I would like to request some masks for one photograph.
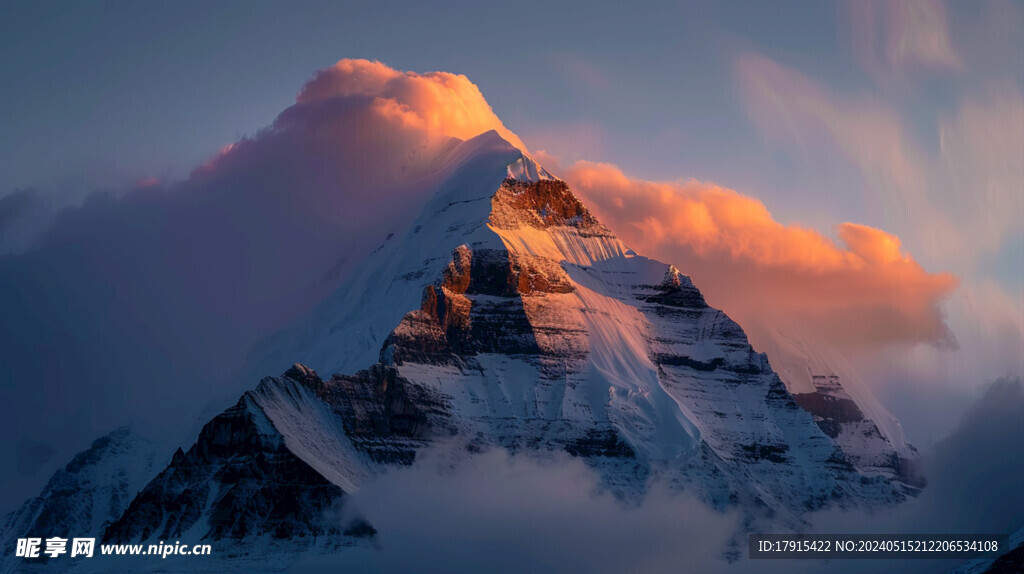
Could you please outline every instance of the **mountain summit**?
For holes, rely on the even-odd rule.
[[[875,407],[858,403],[836,375],[816,377],[813,390],[793,395],[764,355],[752,348],[740,326],[706,302],[691,280],[675,267],[636,254],[595,218],[567,185],[492,131],[450,147],[440,167],[446,176],[412,227],[382,244],[341,287],[306,318],[260,345],[254,354],[263,372],[280,372],[294,362],[281,376],[265,378],[234,405],[207,423],[189,450],[179,450],[105,531],[107,541],[266,539],[299,550],[333,540],[336,545],[352,544],[375,530],[360,519],[339,520],[348,495],[391,466],[411,464],[423,449],[444,440],[472,452],[497,447],[517,452],[562,451],[581,458],[600,472],[604,486],[625,499],[641,497],[653,478],[690,492],[720,509],[739,509],[746,528],[775,524],[800,529],[804,512],[823,508],[895,504],[920,486],[910,475],[916,455],[894,425],[874,420]]]

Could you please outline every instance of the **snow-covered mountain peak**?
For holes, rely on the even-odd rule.
[[[506,150],[510,153],[509,160],[505,167],[506,178],[513,179],[523,182],[536,182],[544,180],[558,180],[554,176],[539,164],[524,150],[517,147],[503,137],[495,130],[490,130],[463,142],[459,154],[462,158],[490,150]]]
[[[743,330],[720,311],[710,308],[690,279],[677,268],[636,254],[595,218],[564,181],[553,178],[523,152],[492,131],[458,144],[450,154],[451,175],[440,185],[412,229],[365,262],[358,274],[298,327],[269,344],[262,372],[276,372],[298,360],[322,373],[353,373],[379,361],[402,372],[429,367],[409,379],[455,380],[456,373],[438,374],[435,369],[471,369],[506,380],[499,372],[518,364],[519,359],[494,371],[483,364],[492,356],[540,355],[540,365],[515,367],[525,389],[545,380],[540,396],[567,385],[589,389],[552,413],[552,417],[576,416],[612,425],[616,443],[661,460],[690,457],[701,441],[725,460],[734,459],[738,430],[767,415],[724,406],[722,413],[733,412],[739,418],[706,416],[707,379],[726,380],[738,373],[758,373],[774,394],[780,391],[811,427],[803,443],[821,441],[825,460],[838,448],[849,461],[863,462],[864,471],[898,476],[899,460],[911,455],[895,435],[883,432],[864,454],[855,440],[836,442],[831,422],[802,410],[763,356],[751,348]],[[768,438],[763,427],[744,436],[755,453],[769,452],[760,447],[791,439]],[[736,390],[719,397],[730,403],[738,398]],[[887,424],[869,420],[860,424],[867,429]]]
[[[797,404],[763,355],[752,350],[742,329],[723,313],[710,307],[688,277],[675,267],[635,254],[591,214],[565,181],[553,178],[526,154],[493,133],[486,133],[458,145],[451,154],[458,162],[412,228],[365,263],[358,275],[312,315],[308,322],[276,343],[282,361],[264,370],[278,370],[297,359],[323,373],[352,373],[378,362],[445,409],[432,425],[458,435],[485,437],[484,444],[541,443],[583,454],[597,446],[583,447],[579,433],[600,437],[601,448],[642,458],[654,466],[729,465],[741,460],[764,460],[780,466],[819,458],[823,467],[802,465],[800,484],[831,484],[829,497],[900,498],[900,489],[887,483],[897,472],[887,471],[872,452],[870,473],[888,473],[888,478],[849,482],[832,473],[859,472],[850,461],[858,445],[837,443]],[[786,496],[772,495],[766,503],[782,511]],[[782,485],[765,483],[754,490],[769,493]],[[779,468],[779,480],[791,480],[793,471]]]
[[[507,166],[507,177],[513,179],[523,182],[533,183],[543,180],[557,180],[549,172],[524,152],[521,156],[512,163]]]
[[[555,178],[494,131],[451,145],[430,198],[415,223],[365,259],[347,282],[304,319],[260,346],[258,374],[273,373],[205,426],[192,447],[175,455],[104,532],[109,540],[137,540],[191,535],[218,540],[279,536],[293,540],[297,549],[318,536],[336,537],[343,546],[373,529],[326,522],[325,514],[390,466],[411,463],[425,447],[440,439],[465,444],[468,453],[495,446],[514,451],[565,451],[600,471],[604,486],[627,498],[641,496],[653,477],[698,495],[717,508],[740,508],[746,528],[784,525],[798,530],[804,512],[825,507],[891,504],[906,498],[904,459],[914,454],[892,446],[897,433],[871,417],[877,410],[838,380],[814,378],[813,394],[790,391],[764,355],[752,348],[743,329],[718,309],[711,308],[691,280],[676,267],[636,254],[598,221],[564,181]]]
[[[681,286],[683,282],[683,275],[674,265],[670,265],[666,273],[663,281],[663,285],[677,288]]]

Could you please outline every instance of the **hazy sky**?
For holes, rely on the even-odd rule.
[[[615,3],[232,2],[4,2],[0,7],[0,273],[0,373],[11,396],[37,387],[41,375],[55,387],[17,408],[26,421],[49,415],[88,439],[139,403],[174,404],[173,391],[202,388],[214,357],[238,357],[254,341],[327,288],[274,283],[300,252],[302,273],[315,278],[339,256],[325,241],[350,242],[353,252],[371,248],[377,236],[344,234],[328,216],[313,230],[300,217],[318,216],[348,199],[316,196],[307,206],[271,192],[252,201],[240,191],[257,184],[317,188],[289,143],[320,117],[302,109],[286,118],[287,133],[260,139],[214,182],[199,177],[174,187],[225,146],[272,124],[314,72],[349,57],[377,60],[396,70],[466,74],[500,120],[557,173],[616,173],[648,190],[700,194],[720,186],[750,197],[735,201],[758,214],[719,243],[731,252],[739,276],[767,261],[781,261],[778,299],[826,309],[830,292],[814,292],[819,269],[787,267],[789,242],[749,260],[730,241],[811,233],[823,257],[857,263],[856,275],[836,291],[851,299],[870,289],[883,314],[894,297],[922,313],[865,323],[887,325],[924,318],[933,329],[873,353],[859,368],[918,441],[950,428],[956,411],[938,410],[999,375],[1021,375],[1024,292],[1024,66],[1024,2],[1009,0],[945,3],[935,1],[783,2],[718,1]],[[179,192],[127,201],[95,200],[60,225],[41,248],[26,252],[34,239],[30,196],[73,205],[98,188],[120,194],[142,183]],[[693,232],[650,235],[661,209],[640,197],[614,220],[659,255],[685,258]],[[288,221],[287,251],[271,236],[246,237],[292,207],[309,210]],[[0,456],[26,453],[25,480],[42,465],[34,443],[0,444]],[[164,396],[145,399],[136,375],[159,369]],[[63,391],[115,413],[88,421]],[[895,263],[915,281],[895,282],[883,271]],[[68,374],[113,385],[96,392]],[[206,283],[196,269],[239,284]],[[944,317],[960,350],[952,350],[942,329]],[[787,298],[782,287],[803,281]],[[877,228],[865,235],[849,223]],[[271,168],[261,152],[281,160]],[[901,337],[899,325],[883,336]],[[945,271],[956,281],[935,281]]]
[[[439,5],[411,2],[82,2],[57,5],[14,1],[0,6],[0,126],[0,193],[23,187],[40,187],[75,194],[98,187],[121,187],[144,177],[181,178],[223,145],[261,128],[293,100],[296,89],[313,71],[345,57],[376,59],[401,70],[462,72],[477,84],[499,117],[530,145],[570,161],[581,158],[615,163],[632,175],[649,179],[696,178],[715,182],[762,198],[779,218],[826,228],[840,218],[890,228],[915,252],[923,241],[894,228],[896,218],[867,204],[868,188],[883,186],[841,152],[808,153],[809,138],[797,146],[782,144],[751,120],[749,91],[736,62],[753,53],[806,77],[854,107],[877,99],[901,124],[902,136],[926,155],[938,154],[940,121],[992,88],[1020,92],[1024,69],[1018,62],[1023,47],[1020,2],[962,2],[947,8],[928,1],[895,17],[901,3],[788,2],[652,2],[627,8],[591,2],[491,4],[449,2]],[[979,263],[1002,268],[1007,256],[1021,257],[1020,237]],[[1021,287],[1020,273],[1004,278]]]
[[[627,9],[590,2],[498,5],[471,2],[430,5],[414,2],[174,2],[88,2],[63,4],[59,10],[32,2],[5,3],[0,32],[5,80],[0,97],[4,129],[0,143],[0,188],[59,184],[75,188],[170,172],[180,176],[222,145],[263,126],[292,101],[297,87],[314,71],[344,57],[378,59],[400,70],[442,70],[466,74],[479,86],[497,113],[516,131],[533,136],[538,145],[578,150],[591,160],[614,160],[649,177],[673,177],[701,170],[701,177],[733,177],[732,185],[757,180],[736,173],[736,157],[751,155],[745,162],[766,162],[732,92],[731,58],[743,47],[765,43],[797,53],[813,48],[821,70],[840,78],[852,68],[840,58],[833,5],[810,1],[784,10],[731,3],[648,3]]]

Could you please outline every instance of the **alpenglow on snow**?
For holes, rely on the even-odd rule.
[[[267,378],[204,426],[193,446],[179,450],[114,503],[91,505],[108,541],[207,540],[224,542],[264,539],[273,543],[251,545],[252,552],[303,551],[328,539],[339,549],[373,535],[373,525],[360,519],[336,520],[348,497],[391,466],[411,464],[423,449],[443,441],[473,451],[496,447],[516,452],[567,451],[598,471],[605,488],[626,499],[639,499],[653,478],[691,493],[721,510],[738,509],[745,529],[774,527],[802,530],[804,513],[831,506],[854,507],[897,504],[917,492],[916,454],[894,421],[862,387],[850,393],[845,380],[824,364],[814,364],[813,387],[791,392],[763,354],[753,350],[740,326],[706,302],[691,280],[675,267],[635,254],[593,216],[567,185],[492,131],[452,147],[441,169],[448,173],[414,224],[363,261],[348,281],[309,315],[260,346],[262,370],[285,374]],[[13,513],[21,537],[52,527],[53,517],[40,509],[55,494],[44,491],[39,500]]]

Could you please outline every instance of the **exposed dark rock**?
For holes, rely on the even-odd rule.
[[[381,363],[387,365],[401,365],[407,362],[427,364],[458,364],[458,360],[445,332],[440,325],[436,315],[425,311],[418,310],[406,314],[398,328],[392,331],[384,341],[380,357]],[[426,307],[428,298],[426,292],[424,304]],[[436,298],[432,297],[428,299],[436,304]],[[436,295],[433,291],[429,295]]]
[[[616,431],[612,429],[601,430],[592,428],[585,436],[572,441],[565,445],[565,451],[574,456],[591,457],[635,458],[635,453],[632,448],[621,439]]]
[[[527,296],[536,294],[572,292],[575,288],[568,276],[558,263],[543,257],[514,254],[502,249],[483,249],[471,250],[464,244],[453,252],[451,261],[443,272],[440,287],[453,294],[477,295],[488,295],[502,297]]]
[[[104,535],[104,541],[122,542],[158,539],[169,540],[179,537],[206,516],[204,540],[266,535],[282,538],[290,538],[339,532],[337,527],[325,518],[325,511],[344,496],[343,491],[285,448],[282,438],[274,431],[252,398],[247,392],[237,404],[212,420],[203,428],[195,444],[186,452],[177,452],[170,464],[137,495],[123,515],[109,526]],[[297,365],[288,372],[314,384],[319,380],[312,371]]]
[[[704,297],[688,277],[679,272],[674,266],[670,266],[662,283],[658,285],[642,285],[636,287],[654,292],[651,294],[639,296],[641,300],[670,307],[686,309],[703,309],[707,307]]]
[[[571,191],[566,183],[560,180],[542,180],[535,182],[525,182],[510,178],[505,180],[501,187],[492,199],[492,210],[490,222],[499,227],[514,228],[524,224],[540,228],[562,225],[567,225],[602,233],[609,233]]]
[[[313,390],[317,390],[322,385],[322,381],[315,370],[296,362],[292,367],[287,370],[282,376],[290,378],[304,385]]]
[[[775,445],[769,444],[760,444],[756,443],[754,444],[741,446],[742,450],[747,454],[750,459],[755,461],[764,460],[776,463],[784,463],[789,460],[784,454],[789,451],[789,446],[785,444],[779,444]]]
[[[334,375],[329,384],[330,390],[328,400],[337,410],[345,426],[346,433],[355,440],[367,438],[382,439],[394,436],[417,438],[427,438],[431,431],[427,413],[447,415],[445,405],[425,390],[399,376],[397,369],[377,364],[370,369],[361,371],[354,375]]]
[[[569,293],[574,291],[575,287],[567,274],[559,264],[547,258],[536,256],[514,255],[511,259],[511,265],[512,275],[515,279],[515,290],[517,294],[525,296],[553,293]]]
[[[860,421],[864,419],[863,414],[854,401],[848,398],[834,396],[817,391],[808,393],[797,393],[793,395],[798,404],[805,410],[825,420],[834,423],[843,423]]]
[[[471,277],[471,268],[473,257],[473,252],[465,245],[461,245],[453,251],[451,261],[445,269],[443,273],[443,277],[442,286],[454,293],[465,293],[469,288]]]
[[[685,366],[698,371],[707,372],[713,371],[722,366],[725,362],[724,358],[718,357],[714,358],[709,361],[699,361],[682,355],[658,354],[651,358],[655,363],[663,365],[680,366]]]
[[[565,271],[555,263],[539,257],[512,256],[505,250],[489,249],[471,250],[464,245],[455,250],[439,285],[429,285],[424,288],[420,310],[408,313],[385,341],[381,355],[382,363],[400,365],[408,361],[429,364],[462,364],[457,357],[489,352],[537,355],[540,351],[530,321],[526,315],[521,297],[538,294],[571,292],[574,288]]]

